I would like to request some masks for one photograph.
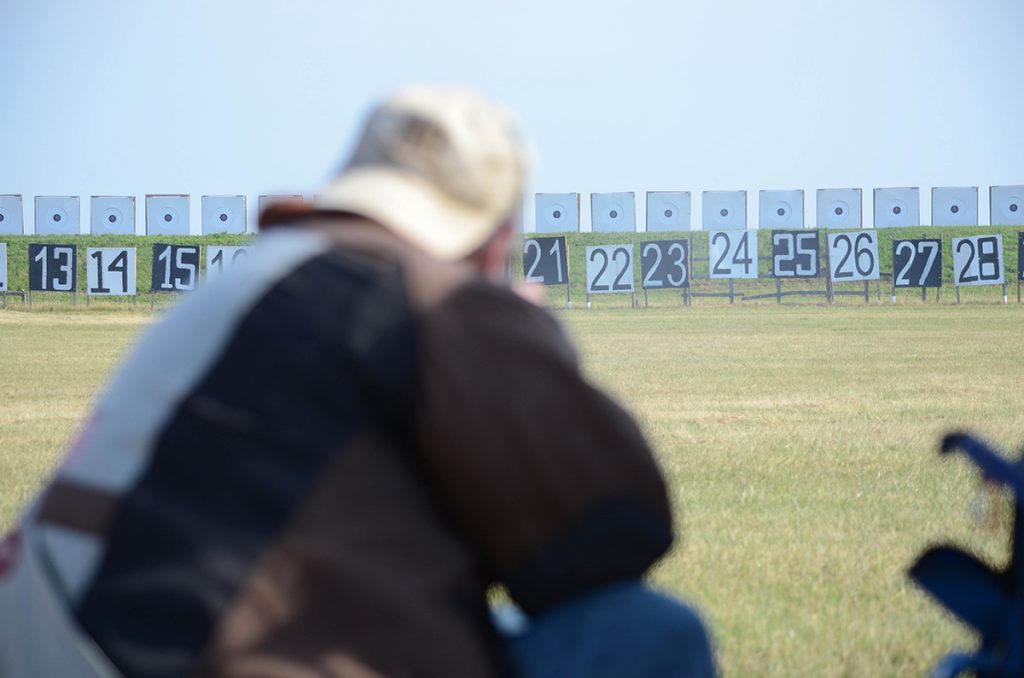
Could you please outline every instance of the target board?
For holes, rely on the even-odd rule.
[[[629,293],[634,291],[634,268],[632,243],[626,244],[591,246],[586,246],[586,277],[588,294]]]
[[[78,196],[35,196],[35,233],[41,235],[78,235],[80,231],[80,204]]]
[[[77,288],[77,251],[74,245],[66,244],[29,244],[28,252],[29,264],[29,290],[34,291],[74,292]]]
[[[862,228],[862,194],[861,189],[818,189],[816,193],[816,226],[820,228],[837,229],[843,229]]]
[[[702,224],[703,230],[709,231],[746,230],[746,191],[705,191],[702,195]]]
[[[631,192],[617,192],[613,193],[597,193],[591,194],[591,219],[593,232],[635,232],[636,228],[635,215],[635,195]]]
[[[687,231],[691,229],[691,194],[687,191],[653,191],[646,194],[646,228],[648,232]]]
[[[524,277],[527,282],[538,283],[545,285],[557,285],[568,284],[568,263],[565,237],[539,237],[526,239],[524,243]]]
[[[762,229],[798,229],[804,227],[804,190],[762,190],[759,194],[759,220],[758,227]]]
[[[24,235],[22,195],[0,195],[0,235]]]
[[[152,250],[152,267],[151,290],[156,291],[165,291],[170,292],[192,290],[197,285],[200,260],[199,246],[189,245],[154,244]]]
[[[579,230],[579,193],[538,193],[535,197],[535,232],[542,233],[575,232]]]
[[[135,198],[131,196],[92,196],[90,200],[90,233],[96,235],[114,234],[121,235],[135,235]]]
[[[1024,185],[1017,185],[1013,186],[990,186],[990,225],[1024,225]]]
[[[689,287],[689,242],[686,238],[643,242],[640,249],[642,285],[644,289],[680,289]]]
[[[924,287],[941,287],[942,279],[941,263],[942,259],[942,239],[909,239],[899,240],[893,239],[892,244],[893,274],[893,286],[897,288]]]
[[[188,195],[146,195],[146,235],[189,235],[190,211],[190,201]]]
[[[952,239],[954,279],[954,284],[958,286],[977,285],[1003,285],[1004,279],[1002,239],[1000,235],[981,235]]]
[[[873,193],[874,211],[874,228],[903,227],[921,225],[919,188],[876,188]]]
[[[717,231],[709,233],[709,277],[713,279],[757,279],[757,236],[756,231],[746,231]]]
[[[771,232],[772,244],[772,268],[773,276],[777,278],[814,278],[820,276],[820,256],[819,233],[816,229],[812,231],[775,231]]]
[[[0,292],[5,292],[8,290],[7,269],[7,243],[0,243]]]
[[[223,233],[238,234],[246,233],[246,200],[244,195],[237,195],[233,196],[201,196],[201,221],[202,231],[204,235]]]
[[[87,283],[86,294],[93,296],[134,296],[136,292],[136,249],[132,247],[113,247],[109,248],[88,248],[86,260]]]
[[[250,256],[251,246],[206,246],[206,279],[209,280],[217,277],[245,261]]]
[[[978,187],[934,187],[932,191],[932,225],[941,226],[978,226]]]
[[[833,282],[845,282],[878,280],[880,276],[876,231],[861,231],[828,234],[829,267],[830,277]]]

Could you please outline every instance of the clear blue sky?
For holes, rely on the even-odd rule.
[[[589,224],[586,194],[593,191],[635,190],[641,224],[645,190],[692,190],[696,218],[702,189],[748,189],[748,221],[756,221],[756,191],[761,188],[803,188],[807,193],[806,215],[813,215],[813,189],[821,187],[863,187],[865,220],[870,224],[871,187],[921,186],[923,221],[929,218],[930,186],[980,185],[982,223],[988,219],[987,185],[1024,182],[1024,3],[1019,0],[935,0],[626,2],[423,2],[306,0],[241,2],[186,0],[0,0],[0,193],[25,193],[28,225],[35,194],[80,194],[85,223],[89,194],[137,194],[154,193],[192,193],[194,230],[198,228],[200,194],[228,193],[255,194],[273,192],[314,193],[339,165],[368,106],[394,85],[412,81],[467,82],[518,110],[539,158],[531,191],[584,193],[584,224]],[[524,210],[528,228],[533,220],[531,195]]]

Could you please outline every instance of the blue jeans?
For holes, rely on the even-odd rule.
[[[707,631],[696,613],[682,603],[653,591],[639,582],[626,582],[608,586],[586,595],[566,601],[528,620],[510,606],[496,611],[496,621],[504,637],[510,662],[523,678],[567,678],[578,677],[609,678],[702,677],[715,675],[714,663]]]

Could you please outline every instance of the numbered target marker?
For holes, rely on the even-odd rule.
[[[114,234],[121,235],[135,235],[135,196],[92,196],[90,200],[90,233],[96,235]]]
[[[41,235],[80,235],[80,202],[78,196],[35,196],[35,233]]]
[[[226,271],[244,262],[250,256],[251,246],[208,246],[206,250],[206,276],[208,280],[217,277]]]
[[[634,273],[632,244],[621,244],[617,245],[586,246],[586,262],[587,290],[588,294],[614,293],[628,293],[634,291]]]
[[[897,288],[920,287],[941,287],[942,281],[941,263],[942,259],[942,239],[913,239],[897,240],[893,239],[892,244],[893,272],[893,286]]]
[[[135,247],[125,248],[88,248],[86,260],[87,280],[87,294],[94,296],[134,296],[136,292],[136,251]]]
[[[28,253],[29,261],[29,289],[33,291],[46,291],[71,292],[77,290],[77,251],[74,245],[66,244],[30,244]]]
[[[978,226],[978,187],[934,187],[931,195],[932,225],[941,226]]]
[[[820,256],[819,233],[816,229],[812,231],[775,231],[771,232],[773,276],[777,278],[814,278],[820,276]]]
[[[1024,185],[1016,185],[1012,186],[990,186],[990,225],[1024,225]]]
[[[709,233],[709,277],[713,279],[752,279],[757,278],[757,235],[755,231],[734,232],[730,231],[717,231]]]
[[[23,209],[22,195],[0,195],[0,235],[24,235]]]
[[[998,285],[1004,283],[1002,239],[1000,235],[981,235],[952,239],[954,274],[954,282],[956,286],[977,285]]]
[[[873,193],[874,213],[874,228],[903,227],[921,225],[919,188],[876,188]]]
[[[237,234],[244,234],[246,230],[246,200],[244,195],[236,195],[232,196],[201,196],[202,231],[204,235],[224,233]]]
[[[702,195],[702,228],[707,231],[742,230],[746,229],[746,191],[705,191]]]
[[[816,226],[820,228],[837,229],[857,229],[862,228],[862,192],[858,187],[849,189],[818,189],[816,193]]]
[[[190,200],[188,195],[146,195],[146,235],[189,235],[190,227]]]
[[[544,285],[560,285],[568,283],[568,264],[565,237],[538,237],[527,239],[524,244],[524,277],[527,282],[540,283]]]
[[[631,192],[617,192],[613,193],[597,193],[591,194],[591,216],[593,232],[635,232],[636,228],[635,215],[635,195]]]
[[[804,190],[761,190],[759,194],[759,229],[798,229],[804,227]]]
[[[571,193],[554,194],[548,193],[538,193],[535,197],[535,230],[539,233],[577,232],[579,228],[579,193]]]
[[[151,289],[155,291],[184,291],[194,289],[197,284],[200,261],[200,246],[187,245],[153,244],[152,276]]]
[[[5,292],[8,290],[7,267],[7,243],[0,243],[0,292]]]
[[[828,234],[829,266],[831,279],[835,282],[878,280],[880,276],[876,231],[867,231]]]
[[[642,243],[640,248],[641,260],[642,286],[646,289],[679,289],[689,287],[689,242],[686,238],[669,240],[649,241]]]
[[[653,191],[646,194],[646,228],[648,232],[691,231],[691,194],[687,191]]]

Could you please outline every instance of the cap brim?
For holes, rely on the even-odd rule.
[[[447,260],[457,260],[471,253],[482,245],[499,224],[497,218],[473,209],[445,195],[428,182],[414,174],[383,167],[368,166],[347,169],[322,191],[316,202],[317,208],[350,211],[367,217],[378,222],[436,257]]]

